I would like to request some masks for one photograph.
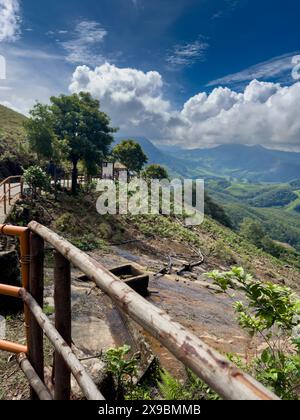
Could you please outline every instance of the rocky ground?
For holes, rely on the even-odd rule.
[[[100,218],[94,209],[94,200],[88,200],[78,207],[72,197],[65,197],[63,202],[42,202],[45,209],[41,214],[40,207],[33,216],[28,212],[29,220],[35,218],[55,230],[109,268],[129,263],[134,263],[150,276],[149,288],[150,294],[147,298],[153,304],[163,309],[174,319],[192,331],[199,337],[222,353],[236,353],[248,360],[261,348],[260,343],[252,340],[237,324],[232,306],[235,300],[243,300],[243,296],[237,294],[233,297],[217,293],[216,288],[204,274],[214,269],[227,270],[233,265],[241,265],[259,279],[288,285],[299,291],[299,274],[298,270],[259,251],[236,234],[209,219],[197,229],[191,230],[182,227],[181,223],[164,217],[139,219],[123,218]],[[131,345],[133,353],[139,352],[141,361],[139,375],[143,375],[154,357],[158,357],[162,366],[169,370],[175,376],[182,378],[184,373],[183,366],[165,349],[154,339],[115,307],[109,298],[100,291],[92,282],[80,280],[80,272],[72,269],[72,336],[74,349],[99,386],[104,381],[102,355],[109,348],[127,343]],[[0,352],[0,399],[28,399],[28,386],[19,370],[14,357]],[[51,249],[46,249],[46,256],[44,313],[54,320],[53,285],[53,263]],[[7,338],[13,341],[24,342],[24,335],[22,315],[7,317]],[[49,379],[53,360],[52,348],[45,339],[46,375]],[[184,265],[200,259],[199,252],[203,255],[203,262],[188,272],[176,274]],[[77,387],[73,384],[74,398],[82,398]],[[16,208],[15,218],[20,213],[24,219],[24,208]],[[170,274],[155,274],[169,271]],[[92,243],[93,252],[89,249]]]

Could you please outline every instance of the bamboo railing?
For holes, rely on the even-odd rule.
[[[4,213],[6,215],[8,211],[8,209],[14,199],[15,198],[23,195],[23,180],[21,175],[16,175],[18,176],[11,176],[7,178],[0,182],[0,204],[3,203]],[[18,191],[13,191],[16,190]]]
[[[23,287],[12,292],[22,298],[31,315],[29,325],[28,359],[31,366],[27,366],[32,378],[32,369],[43,384],[43,346],[42,333],[44,332],[55,348],[55,383],[54,399],[68,399],[70,395],[70,372],[72,373],[88,399],[104,399],[74,354],[70,346],[71,336],[70,264],[79,269],[113,300],[116,306],[126,313],[161,343],[180,361],[189,368],[224,399],[237,400],[275,400],[279,398],[250,376],[240,370],[233,364],[180,324],[172,320],[166,312],[153,305],[116,277],[98,262],[49,229],[36,222],[32,222],[27,226],[30,231],[30,279],[29,290]],[[55,249],[55,291],[54,295],[56,319],[54,327],[42,311],[43,283],[43,249],[45,241]],[[32,383],[32,398],[39,398],[46,395],[43,387],[39,387],[38,394]],[[0,285],[0,294],[5,290],[5,285]],[[0,232],[5,233],[5,228],[0,226]]]

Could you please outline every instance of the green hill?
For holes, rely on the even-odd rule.
[[[10,109],[0,104],[0,149],[2,153],[5,151],[4,148],[8,147],[8,150],[14,152],[16,148],[16,144],[18,146],[24,142],[25,136],[25,131],[23,127],[23,124],[26,119],[25,116]]]
[[[28,165],[31,159],[25,136],[25,131],[23,124],[26,119],[25,116],[10,109],[0,104],[0,180],[11,175],[16,175],[21,173],[22,167]]]
[[[270,237],[274,240],[287,243],[300,251],[300,214],[296,211],[300,201],[298,190],[295,190],[291,184],[243,183],[230,183],[221,179],[219,180],[209,180],[206,184],[206,190],[225,210],[232,222],[233,227],[238,230],[241,224],[245,218],[256,220],[262,224]]]

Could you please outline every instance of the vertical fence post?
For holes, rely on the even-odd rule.
[[[9,205],[11,205],[11,179],[9,179],[8,184],[8,198],[9,196],[8,201]]]
[[[59,252],[55,251],[54,255],[55,259],[54,277],[55,281],[54,299],[55,301],[55,327],[69,346],[71,346],[71,273],[69,261],[62,256]],[[71,382],[70,370],[66,365],[61,356],[55,351],[55,372],[54,376],[55,380],[54,395],[54,400],[70,400]]]
[[[24,195],[24,182],[22,176],[20,179],[20,195],[22,199]]]
[[[7,196],[6,187],[6,182],[4,182],[3,186],[4,202],[4,213],[6,216],[7,212],[7,203],[6,201],[7,199],[6,194]]]
[[[39,236],[33,233],[30,233],[30,266],[29,289],[30,293],[43,309],[44,274],[44,240]],[[43,332],[39,325],[33,316],[29,316],[29,332],[28,355],[29,360],[40,379],[44,383],[44,365],[43,342]],[[39,399],[37,395],[31,387],[31,399],[35,400]]]

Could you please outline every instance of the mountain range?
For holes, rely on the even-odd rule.
[[[294,152],[290,152],[268,149],[260,145],[250,146],[235,144],[229,144],[207,149],[184,149],[174,146],[155,145],[151,141],[144,137],[133,137],[133,139],[139,143],[149,158],[149,163],[158,163],[168,168],[171,175],[176,176],[202,177],[206,179],[217,178],[223,178],[255,182],[287,182],[300,177],[300,153]],[[119,142],[122,137],[117,137],[116,141]]]

